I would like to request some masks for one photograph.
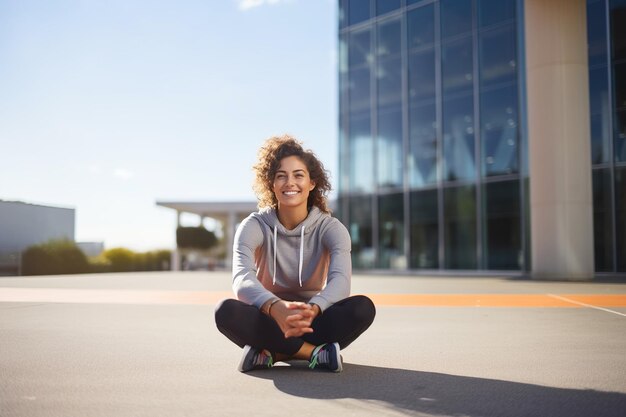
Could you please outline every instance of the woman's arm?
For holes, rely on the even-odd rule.
[[[322,242],[329,252],[330,256],[330,261],[326,284],[325,288],[312,298],[308,303],[317,305],[322,312],[331,305],[343,299],[347,298],[350,294],[352,266],[351,263],[351,240],[348,232],[344,225],[334,218],[323,235]]]
[[[262,245],[264,238],[261,226],[257,220],[249,216],[241,223],[236,232],[234,240],[232,269],[233,279],[232,286],[236,296],[239,300],[255,306],[260,309],[267,302],[278,297],[264,287],[259,281],[256,274],[257,270],[255,260],[255,250]]]

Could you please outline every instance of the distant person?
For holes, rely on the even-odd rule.
[[[238,370],[245,372],[255,369],[272,367],[277,361],[307,360],[311,369],[325,369],[336,372],[343,371],[341,352],[370,326],[375,316],[375,308],[371,300],[364,296],[350,296],[351,276],[351,241],[347,230],[337,219],[330,216],[326,195],[331,189],[326,170],[312,151],[306,150],[291,136],[268,138],[259,151],[257,164],[253,167],[256,177],[254,186],[260,210],[247,217],[236,231],[233,254],[233,289],[237,298],[222,301],[216,308],[215,318],[218,329],[244,351]]]

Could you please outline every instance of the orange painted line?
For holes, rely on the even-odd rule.
[[[581,306],[541,294],[371,294],[370,297],[375,304],[381,306],[409,306],[432,307],[579,307]]]
[[[377,306],[422,307],[491,307],[584,308],[585,306],[626,308],[626,294],[563,294],[556,296],[545,294],[367,294]],[[33,288],[0,288],[0,302],[79,303],[96,304],[100,303],[113,304],[214,305],[224,298],[233,298],[233,292],[186,291],[136,290]]]
[[[135,290],[82,289],[50,289],[28,288],[0,288],[0,302],[30,302],[53,303],[83,303],[138,304],[183,304],[200,305],[215,304],[225,298],[232,297],[232,292],[184,291]]]
[[[420,306],[443,307],[564,307],[573,308],[582,306],[559,299],[546,294],[370,294],[369,296],[376,305],[385,306]],[[564,297],[578,302],[600,307],[626,307],[626,294],[614,295],[607,295],[603,294],[597,295],[560,295]]]
[[[610,294],[594,295],[566,294],[561,296],[568,299],[582,303],[596,306],[601,307],[626,307],[626,294]]]

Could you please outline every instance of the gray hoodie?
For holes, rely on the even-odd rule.
[[[270,299],[280,298],[289,301],[301,301],[317,304],[323,311],[336,302],[349,296],[351,276],[351,241],[347,230],[338,220],[323,212],[314,206],[304,221],[292,230],[287,230],[278,220],[275,209],[268,208],[251,214],[240,225],[235,235],[233,251],[233,289],[238,299],[259,308]]]

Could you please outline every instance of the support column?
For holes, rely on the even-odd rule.
[[[594,254],[589,112],[586,22],[586,0],[525,0],[525,38],[529,155],[532,276],[538,279],[555,279],[578,280],[592,279],[594,275]]]
[[[180,271],[181,269],[181,255],[178,249],[177,243],[175,243],[175,246],[171,256],[171,270],[174,271]],[[178,210],[177,209],[176,220],[176,229],[180,228],[181,222],[181,216],[182,212]]]
[[[234,241],[235,229],[237,222],[237,213],[231,210],[228,214],[226,225],[225,235],[226,239],[226,258],[225,263],[226,267],[230,269],[232,267],[233,247]]]

